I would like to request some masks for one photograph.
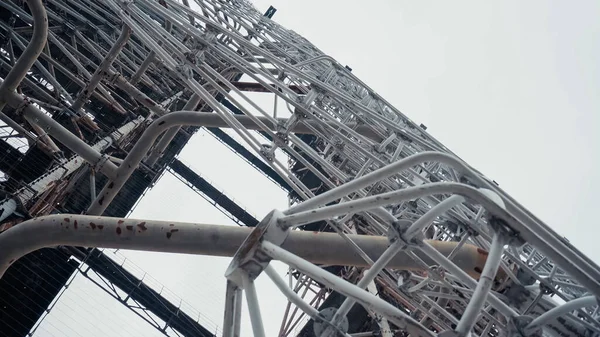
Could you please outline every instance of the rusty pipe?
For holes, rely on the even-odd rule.
[[[253,228],[219,225],[184,223],[163,221],[130,219],[66,214],[58,214],[31,219],[0,233],[0,276],[19,258],[38,249],[60,245],[110,248],[233,257]],[[283,248],[315,264],[332,265],[349,265],[363,267],[368,267],[366,263],[347,243],[342,237],[334,233],[291,231],[289,236],[282,245]],[[456,265],[476,279],[485,264],[487,253],[474,246],[468,244],[460,248],[455,258]],[[387,238],[379,236],[359,235],[348,235],[358,246],[374,260],[387,249],[389,243]],[[388,264],[386,268],[419,271],[426,271],[408,255],[401,252]],[[441,253],[447,256],[456,246],[457,242],[427,241]],[[426,263],[434,263],[426,255],[419,255]]]

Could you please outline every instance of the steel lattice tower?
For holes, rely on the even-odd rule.
[[[197,0],[193,11],[186,0],[103,0],[16,0],[0,2],[0,101],[2,129],[0,169],[4,174],[0,212],[0,328],[4,336],[26,336],[78,264],[68,257],[75,257],[122,289],[135,289],[135,300],[186,337],[214,335],[184,313],[173,315],[177,308],[165,300],[147,300],[157,294],[123,270],[120,278],[110,278],[119,267],[93,247],[123,248],[234,257],[228,271],[223,336],[240,336],[241,299],[247,299],[254,336],[265,336],[253,280],[264,271],[289,301],[280,335],[286,336],[303,324],[300,336],[574,336],[599,336],[600,268],[479,172],[473,169],[352,74],[301,36],[271,21],[275,8],[261,14],[245,0]],[[290,209],[272,211],[260,222],[174,157],[198,129],[203,127],[289,193]],[[242,226],[232,227],[127,219],[128,211],[165,170],[170,170],[213,201]],[[249,91],[270,92],[284,102],[292,117],[283,120],[245,95]],[[273,258],[290,265],[291,286],[268,265]],[[234,140],[222,128],[234,130],[244,143]],[[28,282],[37,286],[14,287]]]

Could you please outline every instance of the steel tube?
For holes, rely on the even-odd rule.
[[[460,196],[452,196],[434,207],[413,223],[402,236],[404,241],[409,241],[421,230],[432,223],[438,217],[448,210],[464,201],[464,198]],[[369,283],[373,281],[380,271],[384,269],[398,252],[404,247],[404,242],[399,240],[389,247],[377,260],[369,269],[359,281],[357,285],[360,289],[365,289]],[[346,298],[334,316],[333,324],[337,324],[339,319],[347,314],[356,302],[350,298]]]
[[[492,242],[487,260],[474,292],[455,330],[459,336],[463,337],[468,336],[477,322],[477,319],[486,302],[486,300],[493,285],[496,274],[500,266],[500,262],[502,261],[502,254],[504,250],[504,246],[506,241],[502,233],[495,233]]]
[[[225,305],[224,314],[223,333],[223,337],[240,337],[239,334],[235,335],[235,330],[236,320],[240,321],[239,320],[239,315],[236,315],[236,310],[237,302],[241,302],[240,294],[239,289],[235,284],[228,280],[226,286]]]
[[[71,108],[76,114],[82,108],[94,91],[104,76],[106,71],[108,70],[121,51],[125,46],[131,35],[132,30],[127,25],[123,25],[121,32],[115,43],[108,52],[90,79],[88,84],[83,89],[71,107]]]
[[[42,52],[46,43],[48,32],[48,20],[46,11],[42,0],[28,0],[27,3],[33,17],[33,34],[30,42],[25,49],[0,86],[0,112],[7,103],[6,95],[12,93],[18,86],[37,59]]]
[[[407,229],[403,236],[406,241],[410,240],[420,231],[421,231],[431,224],[435,219],[447,211],[460,204],[465,201],[464,197],[458,195],[454,195],[439,203],[418,219]]]
[[[345,296],[353,298],[367,308],[379,313],[386,318],[401,328],[407,330],[411,336],[420,337],[433,337],[434,334],[412,318],[397,308],[387,302],[348,282],[283,249],[265,240],[261,245],[262,250],[274,259],[281,261],[305,273],[315,280],[324,284]]]
[[[365,273],[361,279],[358,282],[356,286],[361,289],[365,289],[376,277],[394,257],[398,253],[406,246],[401,241],[397,241],[388,248],[385,251]],[[347,297],[336,312],[332,320],[332,324],[337,325],[341,319],[347,315],[356,302],[353,298]]]
[[[117,167],[113,164],[109,162],[105,162],[103,155],[72,133],[51,117],[40,110],[25,98],[15,92],[11,92],[6,95],[7,103],[14,108],[18,108],[22,110],[23,116],[31,123],[37,125],[44,130],[51,136],[94,166],[98,165],[101,172],[109,177],[113,177],[116,171]]]
[[[328,219],[337,216],[347,214],[353,214],[375,208],[413,199],[436,194],[449,193],[456,193],[460,195],[467,196],[480,201],[484,200],[493,203],[488,196],[477,189],[465,184],[455,183],[431,183],[429,184],[383,193],[373,196],[365,197],[329,206],[287,215],[278,220],[279,224],[286,227],[294,227],[313,222]],[[495,204],[496,208],[499,206]]]
[[[148,151],[158,136],[168,129],[175,126],[186,125],[204,126],[208,127],[223,126],[227,127],[228,125],[221,116],[213,113],[206,113],[191,111],[176,111],[163,116],[157,119],[149,126],[129,153],[120,167],[114,180],[106,184],[86,213],[92,215],[101,215],[137,167]],[[240,121],[247,121],[248,125],[253,125],[258,128],[247,116],[237,116],[231,115],[230,117],[237,122]],[[247,129],[253,129],[248,126]]]
[[[162,136],[160,140],[155,147],[151,152],[145,162],[148,166],[152,167],[158,160],[163,154],[165,150],[169,144],[177,134],[182,127],[178,126],[170,129]],[[197,107],[201,100],[201,96],[195,94],[194,93],[182,109],[185,110],[195,111]]]
[[[96,197],[96,181],[95,172],[94,168],[90,167],[89,177],[90,189],[90,194],[91,200],[94,200]]]
[[[243,295],[243,291],[239,288],[237,288],[235,292],[236,300],[234,309],[235,311],[234,316],[235,318],[233,324],[233,332],[235,337],[237,337],[241,336],[241,323],[242,309]]]
[[[130,95],[133,99],[145,107],[153,113],[159,116],[166,114],[167,112],[163,107],[150,98],[145,94],[125,79],[121,74],[115,73],[109,70],[109,75],[117,87],[122,90],[126,93]]]
[[[150,66],[156,59],[156,54],[154,51],[150,51],[150,52],[146,58],[142,63],[136,72],[131,77],[129,82],[133,85],[137,84],[142,77],[143,75]]]
[[[341,198],[355,191],[373,184],[394,175],[415,165],[430,161],[437,161],[461,168],[467,166],[457,158],[447,154],[439,152],[422,152],[388,165],[342,185],[301,203],[285,211],[284,214],[293,214],[323,205]]]
[[[258,297],[254,283],[249,277],[246,273],[242,273],[242,281],[245,295],[247,302],[253,333],[254,337],[265,337],[265,333],[262,319]]]
[[[0,277],[15,260],[28,253],[41,248],[61,245],[111,248],[222,256],[233,256],[253,229],[244,227],[184,223],[148,220],[128,219],[66,214],[58,214],[31,219],[0,233]],[[335,233],[292,231],[281,247],[314,263],[326,265],[349,265],[368,267],[365,261],[349,246],[345,240]],[[486,256],[474,246],[464,245],[457,254],[457,265],[469,275],[477,276],[476,268],[483,268]],[[382,255],[388,245],[387,237],[360,235],[348,235],[356,244],[371,257],[375,258]],[[423,271],[422,267],[404,253],[398,253],[386,267],[396,269]],[[457,244],[451,242],[429,241],[442,255],[448,255]],[[433,261],[422,255],[425,261]]]
[[[419,249],[426,253],[429,257],[435,261],[441,266],[447,270],[471,288],[477,288],[477,282],[454,263],[446,258],[446,257],[426,242],[424,241],[419,247]],[[489,294],[487,300],[501,313],[507,317],[514,317],[518,314],[509,306],[496,297],[494,294]]]
[[[552,320],[561,316],[569,313],[572,311],[595,305],[599,305],[598,300],[595,296],[586,296],[580,298],[574,299],[559,306],[557,306],[534,319],[532,322],[527,325],[526,330],[532,330],[538,327],[542,326]]]
[[[10,99],[8,103],[14,106],[19,106],[10,102],[20,101],[24,104],[23,111],[24,117],[30,122],[37,125],[46,131],[50,135],[58,141],[74,152],[79,155],[95,167],[97,166],[101,172],[109,177],[113,177],[115,175],[117,168],[114,164],[107,161],[101,153],[95,150],[89,145],[65,128],[59,123],[38,109],[33,105],[26,101],[19,95],[15,93],[12,97],[18,99]]]
[[[287,297],[289,301],[295,305],[309,316],[314,319],[318,316],[319,312],[313,307],[307,303],[295,292],[289,287],[286,283],[277,273],[272,266],[268,265],[264,270],[264,271],[282,293]]]

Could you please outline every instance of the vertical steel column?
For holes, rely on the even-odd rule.
[[[244,271],[242,277],[243,286],[247,301],[248,309],[251,321],[254,337],[265,337],[265,333],[261,314],[259,302],[254,283]]]
[[[96,197],[97,196],[96,191],[96,184],[95,169],[92,167],[90,167],[90,173],[89,171],[90,177],[89,176],[90,180],[89,179],[90,186],[90,194],[91,200],[94,200]]]
[[[223,337],[240,337],[239,330],[241,317],[238,308],[241,309],[242,293],[238,286],[228,280],[226,286],[225,305],[224,314],[223,333]]]

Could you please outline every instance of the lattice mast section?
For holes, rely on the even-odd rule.
[[[42,70],[58,97],[46,104],[65,106],[55,110],[67,113],[90,130],[101,130],[84,106],[92,96],[122,112],[129,109],[108,91],[116,86],[146,108],[141,127],[145,133],[127,144],[128,154],[118,163],[100,167],[109,180],[90,205],[86,214],[101,216],[139,166],[153,168],[181,125],[230,127],[280,178],[290,191],[291,209],[272,213],[263,220],[235,256],[228,277],[228,302],[225,315],[225,335],[234,336],[239,323],[240,288],[245,290],[255,336],[265,335],[252,280],[264,271],[290,300],[279,334],[292,335],[310,318],[300,335],[332,336],[350,333],[423,336],[438,334],[465,336],[535,335],[542,330],[548,335],[593,336],[600,331],[596,298],[600,291],[600,269],[489,180],[463,162],[425,131],[369,88],[344,67],[297,34],[276,24],[245,1],[195,1],[196,10],[189,9],[187,1],[104,1],[81,6],[108,24],[121,25],[121,32],[112,36],[101,34],[109,45],[103,49],[90,47],[102,60],[94,73],[77,69],[85,80],[81,91],[73,95],[53,81],[48,69]],[[361,262],[347,268],[335,257],[330,265],[319,268],[280,247],[298,229],[335,232]],[[237,82],[243,74],[264,91],[274,93],[292,117],[278,120],[273,108],[258,106]],[[178,88],[173,100],[186,96],[189,102],[178,111],[168,108],[169,100],[159,105],[135,87],[142,82],[154,94]],[[292,289],[267,264],[273,258],[291,265]],[[383,241],[385,248],[375,254],[360,242],[366,237]],[[107,161],[100,148],[83,158],[96,166]],[[48,40],[68,55],[68,41],[62,42],[50,33]],[[328,251],[326,246],[310,245],[311,254]],[[242,114],[236,114],[222,104],[225,98]],[[29,121],[42,115],[30,108]],[[64,6],[62,1],[49,0],[55,7]],[[213,116],[194,111],[215,111]],[[65,10],[71,16],[77,18],[77,12]],[[365,309],[354,310],[357,302]],[[394,260],[395,268],[385,268]]]

